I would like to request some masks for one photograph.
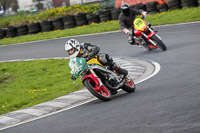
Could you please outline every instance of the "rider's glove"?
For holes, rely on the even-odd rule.
[[[76,79],[74,75],[71,75],[71,78],[74,82]]]
[[[128,28],[124,28],[123,31],[124,32],[129,35],[132,34],[132,31],[127,29]]]
[[[148,12],[143,11],[142,10],[142,14],[145,19],[148,14],[146,13]]]

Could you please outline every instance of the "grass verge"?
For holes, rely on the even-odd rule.
[[[9,112],[28,107],[44,102],[69,93],[75,91],[82,89],[84,87],[82,84],[79,78],[74,85],[70,77],[71,76],[70,72],[70,68],[68,66],[68,60],[62,59],[58,60],[54,59],[50,59],[48,60],[40,60],[20,62],[14,62],[0,63],[0,114],[8,113]]]
[[[64,37],[77,35],[86,34],[100,33],[101,32],[112,31],[119,30],[119,26],[118,21],[111,21],[109,22],[97,24],[93,24],[85,26],[78,27],[71,29],[59,30],[50,32],[46,32],[32,35],[29,35],[12,38],[5,38],[1,40],[0,41],[0,45],[3,45],[20,43],[33,41],[50,39]],[[160,25],[171,24],[187,22],[200,21],[200,7],[195,7],[197,8],[188,8],[177,10],[170,11],[161,13],[160,14],[158,13],[153,15],[149,15],[146,19],[146,21],[150,22],[153,26]]]

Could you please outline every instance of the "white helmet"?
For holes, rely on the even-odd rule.
[[[80,51],[80,45],[78,41],[74,39],[72,39],[68,40],[65,44],[65,49],[69,55],[70,58],[75,57],[77,56]]]

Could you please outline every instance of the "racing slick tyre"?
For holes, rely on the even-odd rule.
[[[83,83],[86,87],[94,96],[103,101],[107,101],[111,100],[111,96],[110,92],[104,85],[100,87],[92,80],[92,79],[88,78],[84,80]]]
[[[134,92],[136,88],[136,86],[132,79],[128,76],[126,77],[126,81],[125,81],[123,86],[122,89],[123,90],[129,93]]]
[[[155,34],[150,38],[164,51],[168,50],[167,49],[167,48],[163,42],[162,43],[162,39],[161,41]]]

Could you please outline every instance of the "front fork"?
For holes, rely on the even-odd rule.
[[[161,40],[163,39],[153,30],[149,27],[146,27],[149,29],[150,33],[148,36],[144,33],[142,31],[142,35],[155,46],[157,46],[157,45],[151,38],[154,34],[156,36]]]

